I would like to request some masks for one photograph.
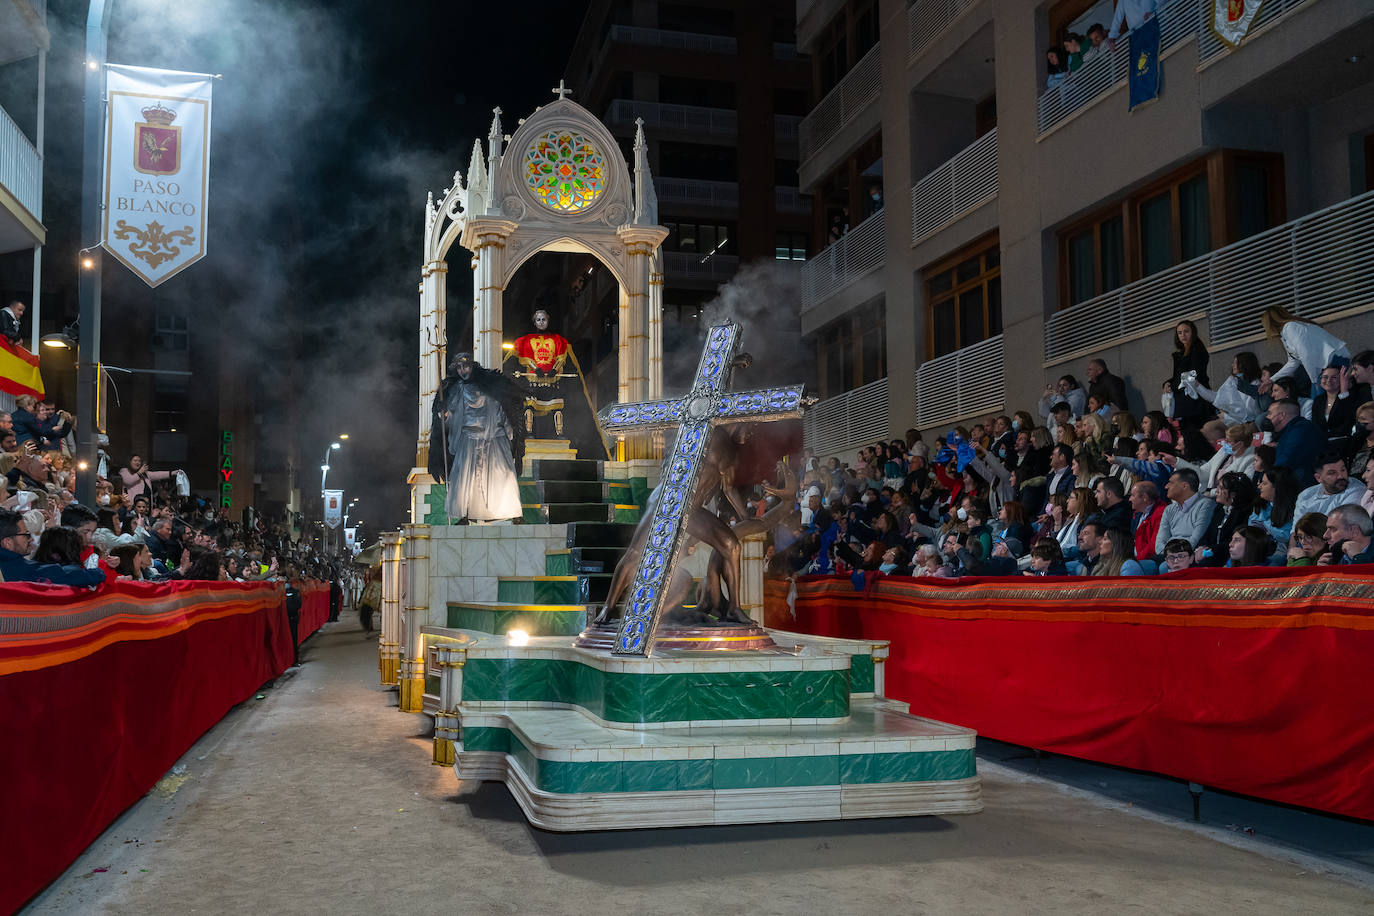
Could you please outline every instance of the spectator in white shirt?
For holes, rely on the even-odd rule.
[[[1350,480],[1345,462],[1340,454],[1331,452],[1320,457],[1314,476],[1317,483],[1300,492],[1295,507],[1294,516],[1299,518],[1312,511],[1328,516],[1336,506],[1360,503],[1367,489],[1360,483]]]
[[[1127,30],[1135,30],[1142,26],[1158,13],[1158,0],[1117,0],[1116,8],[1108,34],[1107,39],[1109,49],[1115,51],[1117,39],[1121,37],[1123,22]]]

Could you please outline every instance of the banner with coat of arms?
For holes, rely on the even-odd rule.
[[[356,527],[349,527],[344,529],[345,539],[345,546],[350,553],[354,552],[356,545]]]
[[[1263,0],[1212,0],[1213,12],[1211,23],[1212,30],[1219,39],[1233,48],[1241,43],[1258,14]]]
[[[325,505],[324,518],[325,524],[331,529],[337,528],[341,524],[342,516],[343,490],[324,490],[324,497]]]
[[[102,247],[154,288],[204,256],[206,249],[206,220],[211,114],[211,75],[108,64]]]

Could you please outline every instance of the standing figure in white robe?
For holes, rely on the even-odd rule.
[[[432,454],[438,445],[451,461],[446,468],[446,511],[452,523],[462,519],[480,522],[522,517],[517,471],[517,451],[523,453],[523,438],[512,424],[505,402],[523,403],[524,390],[498,372],[481,368],[465,352],[454,359],[451,374],[436,397],[434,415],[434,432],[440,432],[437,441],[432,431],[430,446]]]

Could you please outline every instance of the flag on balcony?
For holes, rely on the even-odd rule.
[[[109,65],[107,77],[108,100],[102,247],[150,286],[156,287],[205,255],[212,76],[131,66]]]
[[[1233,48],[1239,45],[1244,39],[1259,12],[1262,0],[1213,0],[1213,13],[1211,24],[1212,31],[1221,41]]]
[[[1138,27],[1132,28],[1129,34],[1130,54],[1128,69],[1129,97],[1129,111],[1143,104],[1156,100],[1159,95],[1162,73],[1159,59],[1160,39],[1159,15],[1155,15]]]
[[[39,369],[39,357],[20,346],[12,344],[7,340],[0,338],[0,390],[13,396],[30,395],[39,398],[44,397],[45,392]]]

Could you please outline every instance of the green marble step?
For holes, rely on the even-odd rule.
[[[527,504],[523,507],[527,516],[532,510],[538,513],[539,521],[555,524],[578,522],[594,522],[636,524],[640,518],[641,509],[635,504],[599,503]]]
[[[571,659],[469,655],[464,668],[461,700],[464,704],[555,703],[575,705],[606,722],[648,723],[744,720],[841,719],[850,713],[850,672],[847,666],[814,670],[776,670],[767,656],[732,659],[731,670],[685,671],[678,673],[643,673],[603,669]]]
[[[531,461],[531,477],[538,480],[585,481],[600,481],[603,476],[603,465],[601,461],[586,459],[537,459]]]
[[[566,545],[571,548],[586,547],[623,549],[629,546],[633,538],[635,525],[627,523],[593,522],[580,521],[568,524]]]
[[[618,548],[588,548],[578,547],[546,552],[545,575],[567,575],[613,573],[625,550]]]
[[[541,480],[537,481],[521,481],[520,490],[522,502],[548,504],[573,503],[605,503],[634,504],[634,495],[630,484],[622,481]]]
[[[824,727],[801,738],[775,744],[775,736],[741,737],[773,752],[770,756],[727,756],[729,744],[705,745],[716,734],[674,747],[670,739],[653,746],[672,758],[644,760],[642,745],[614,747],[593,723],[576,721],[576,713],[568,710],[511,710],[501,716],[465,716],[460,729],[461,753],[494,752],[509,754],[540,790],[562,794],[662,791],[756,789],[775,787],[834,786],[951,782],[976,777],[974,738],[937,723],[910,728],[933,733],[887,740],[878,728],[856,739],[851,728],[844,739],[827,741]],[[550,759],[550,748],[568,738],[591,746],[558,755],[566,759]]]
[[[609,590],[610,574],[582,575],[559,576],[549,575],[539,577],[501,577],[498,581],[497,601],[530,604],[586,604],[604,600]]]
[[[625,551],[621,548],[601,547],[572,547],[570,551],[570,558],[574,571],[596,571],[588,568],[589,564],[601,564],[601,571],[607,573],[613,573]]]
[[[448,602],[447,607],[447,626],[451,628],[473,630],[486,633],[504,634],[514,629],[522,630],[532,636],[575,636],[585,629],[587,622],[587,607],[580,604],[550,604],[502,602],[489,603],[479,602]]]

